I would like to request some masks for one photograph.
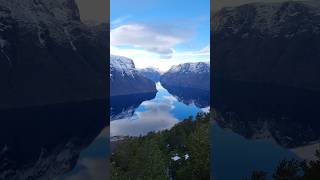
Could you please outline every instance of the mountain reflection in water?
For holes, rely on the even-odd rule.
[[[0,117],[1,121],[0,132],[0,179],[12,180],[29,179],[60,179],[61,176],[72,171],[78,162],[80,153],[88,147],[108,124],[105,117],[107,113],[105,109],[107,100],[103,100],[90,101],[79,103],[75,103],[48,105],[39,107],[33,107],[16,109],[0,110]],[[102,156],[104,161],[108,154],[108,141],[105,137],[104,144],[100,147],[101,151],[106,153]],[[108,177],[108,171],[104,169],[105,177]]]
[[[280,160],[287,158],[311,159],[307,154],[314,154],[320,138],[320,125],[318,112],[318,108],[320,104],[320,93],[314,91],[274,85],[241,82],[233,81],[217,81],[215,85],[213,107],[214,111],[213,116],[214,123],[212,133],[212,171],[217,179],[229,177],[234,179],[249,177],[251,172],[255,170],[260,170],[268,172],[269,178]],[[229,172],[229,168],[236,169],[231,175]],[[241,165],[236,163],[241,161]]]
[[[178,94],[170,94],[170,92],[162,86],[160,82],[156,84],[157,88],[157,92],[154,98],[150,99],[146,97],[145,101],[141,102],[138,107],[128,108],[122,108],[126,110],[116,115],[114,114],[111,118],[111,125],[110,123],[111,131],[110,130],[111,136],[137,136],[145,134],[152,131],[157,131],[171,128],[177,123],[182,120],[191,116],[195,116],[199,112],[203,111],[202,107],[198,106],[198,101],[209,106],[209,100],[208,96],[200,96],[196,93],[191,93],[188,95],[196,95],[196,99],[191,100],[193,97],[186,95],[183,97]],[[120,101],[111,101],[111,108],[116,107],[122,107],[114,103],[133,102],[127,97],[118,97],[118,99],[124,98]],[[188,99],[189,103],[185,103],[182,99]],[[178,88],[175,92],[181,92]],[[189,90],[189,92],[197,92],[193,90]],[[127,103],[126,107],[130,107]],[[132,95],[133,97],[137,95]],[[205,101],[208,103],[203,103]],[[206,93],[209,95],[209,92]]]

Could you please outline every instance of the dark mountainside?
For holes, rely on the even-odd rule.
[[[0,49],[0,82],[1,86],[0,93],[0,108],[23,107],[68,102],[89,100],[106,98],[106,74],[109,43],[103,43],[96,37],[91,27],[89,27],[81,22],[78,9],[76,3],[72,0],[36,0],[32,1],[28,0],[10,0],[12,1],[1,0],[0,3]]]
[[[110,95],[113,96],[119,96],[146,93],[157,92],[156,88],[155,83],[151,80],[141,75],[137,69],[135,67],[133,60],[130,59],[125,57],[111,55],[110,60]]]
[[[276,85],[310,89],[320,89],[320,13],[319,4],[314,2],[300,2],[291,1],[280,3],[253,3],[230,8],[224,8],[217,12],[213,15],[212,36],[213,39],[211,44],[213,56],[212,60],[214,71],[214,78],[220,80],[232,80],[248,82],[278,84]],[[214,80],[213,85],[220,86]]]

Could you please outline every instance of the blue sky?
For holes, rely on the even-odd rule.
[[[137,68],[141,68],[153,66],[163,71],[168,70],[172,65],[189,62],[209,61],[210,57],[209,51],[210,33],[210,0],[121,0],[110,0],[111,50],[111,54],[120,55],[128,57],[134,60]]]

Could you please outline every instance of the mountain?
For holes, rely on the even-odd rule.
[[[226,80],[232,80],[256,83],[266,83],[299,88],[312,89],[320,90],[320,63],[319,59],[320,55],[320,6],[318,2],[288,1],[289,2],[265,3],[252,3],[230,8],[224,8],[217,12],[213,15],[212,38],[211,45],[213,53],[212,59],[214,71],[215,79]],[[218,84],[213,86],[219,86]]]
[[[149,79],[155,82],[159,81],[160,79],[161,73],[160,75],[160,70],[155,68],[150,67],[148,68],[144,68],[139,70],[140,74]]]
[[[161,76],[161,82],[164,87],[169,86],[180,87],[189,88],[200,89],[209,91],[210,87],[210,64],[205,62],[199,62],[195,63],[188,63],[176,65],[172,66],[168,71]]]
[[[152,92],[157,92],[156,87],[154,82],[142,76],[139,72],[135,67],[133,60],[130,59],[125,57],[111,55],[110,58],[110,95],[113,96],[123,95],[136,94]]]
[[[22,107],[69,102],[106,98],[106,75],[105,70],[107,66],[105,58],[109,56],[107,49],[109,48],[108,39],[103,43],[99,43],[97,38],[90,27],[81,22],[78,8],[74,0],[12,0],[8,1],[4,0],[0,0],[0,82],[1,86],[0,93],[0,108]]]

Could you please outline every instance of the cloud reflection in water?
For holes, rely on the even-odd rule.
[[[172,99],[165,98],[160,102],[145,101],[141,105],[147,111],[141,112],[137,112],[131,117],[116,120],[111,122],[111,136],[119,136],[123,135],[136,136],[143,135],[151,131],[158,131],[171,128],[180,121],[170,114],[170,110],[174,108]]]

